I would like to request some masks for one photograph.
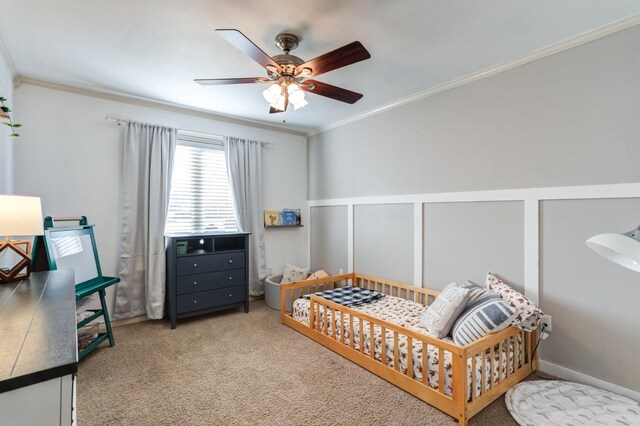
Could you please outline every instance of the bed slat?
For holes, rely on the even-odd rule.
[[[493,344],[490,349],[490,371],[489,390],[493,389],[494,385],[495,364],[495,347]]]
[[[476,399],[476,385],[477,381],[476,372],[476,354],[472,354],[471,371],[471,389],[470,396],[471,394],[470,400],[472,401]]]
[[[425,386],[428,382],[428,347],[427,343],[423,342],[422,345],[422,381]]]
[[[353,315],[349,315],[349,344],[350,348],[354,349],[354,339],[355,333],[354,335],[353,319]]]
[[[406,375],[411,378],[413,378],[413,339],[409,336],[407,336],[407,364]]]
[[[382,326],[381,329],[381,352],[380,356],[382,361],[385,366],[386,364],[386,327]]]
[[[364,334],[363,322],[362,318],[358,318],[359,322],[359,351],[364,354],[364,344],[363,340]]]
[[[486,387],[487,381],[486,382],[487,377],[486,370],[486,359],[487,355],[486,351],[482,351],[482,364],[481,369],[482,367],[481,376],[481,396],[484,395]]]
[[[438,390],[444,394],[445,390],[444,380],[445,374],[445,352],[442,348],[438,348]]]
[[[312,329],[316,329],[315,322],[315,314],[316,304],[312,299],[310,302],[309,316],[310,314],[309,322],[310,320],[310,326]]]
[[[323,323],[324,326],[323,333],[328,336],[329,335],[328,326],[328,309],[327,305],[323,305],[324,308]]]
[[[370,357],[375,360],[375,342],[374,337],[375,339],[374,333],[375,331],[373,322],[369,321],[370,331]]]
[[[501,340],[498,344],[498,350],[499,358],[498,367],[499,371],[498,378],[498,383],[499,385],[502,380],[503,376],[503,371],[502,367],[503,363],[503,357],[502,342]]]
[[[396,371],[400,371],[399,360],[399,346],[398,348],[399,342],[398,334],[395,330],[394,333],[393,338],[394,346],[393,350],[394,360],[394,368]]]

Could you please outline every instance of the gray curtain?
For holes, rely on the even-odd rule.
[[[122,185],[120,252],[119,274],[121,281],[116,287],[116,303],[114,315],[117,320],[146,314],[149,319],[161,319],[164,313],[165,291],[165,254],[164,231],[169,200],[170,186],[176,142],[177,130],[143,123],[128,122],[123,132],[124,151]]]
[[[224,142],[229,180],[233,198],[236,221],[241,232],[251,232],[249,239],[250,244],[249,251],[249,295],[258,296],[264,294],[264,280],[266,276],[266,257],[265,250],[262,196],[262,143],[231,137],[225,137]]]

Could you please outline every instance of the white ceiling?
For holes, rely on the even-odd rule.
[[[397,1],[347,0],[282,2],[247,0],[222,1],[210,0],[57,0],[0,0],[0,34],[20,76],[81,88],[117,92],[287,127],[293,130],[309,131],[370,110],[474,72],[509,60],[640,12],[640,0],[407,0]],[[356,40],[361,41],[371,54],[371,59],[319,76],[318,80],[362,93],[364,97],[353,106],[314,95],[308,95],[309,105],[302,110],[270,115],[261,92],[267,86],[258,84],[204,87],[193,82],[192,78],[252,77],[265,75],[262,68],[214,32],[215,28],[237,28],[271,56],[281,53],[273,43],[275,35],[284,31],[296,33],[303,40],[293,54],[308,60]]]

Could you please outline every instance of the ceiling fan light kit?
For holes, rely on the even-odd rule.
[[[217,29],[216,31],[226,40],[242,51],[265,68],[268,78],[262,77],[214,79],[195,79],[194,81],[203,85],[262,83],[273,82],[271,86],[263,91],[263,96],[270,107],[269,113],[285,112],[289,103],[293,104],[295,110],[308,105],[304,91],[351,104],[357,102],[364,95],[310,79],[324,73],[370,58],[370,54],[360,42],[356,41],[306,62],[302,59],[289,53],[299,45],[300,40],[296,35],[289,33],[282,33],[275,37],[275,45],[285,53],[270,57],[239,31],[234,29]]]

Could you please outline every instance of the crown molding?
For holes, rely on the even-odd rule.
[[[249,126],[255,128],[306,137],[307,133],[303,131],[299,131],[266,124],[263,122],[247,119],[243,119],[233,116],[215,113],[202,109],[158,100],[114,91],[100,90],[76,87],[37,79],[25,76],[19,76],[14,80],[17,88],[24,84],[30,85],[77,94],[97,98],[165,110],[224,122],[237,125]]]
[[[367,111],[352,116],[318,128],[308,133],[309,137],[367,118],[404,105],[459,87],[538,60],[596,40],[640,24],[640,13],[636,13],[625,18],[586,32],[562,41],[531,52],[516,58],[449,81],[431,88],[427,89]]]

